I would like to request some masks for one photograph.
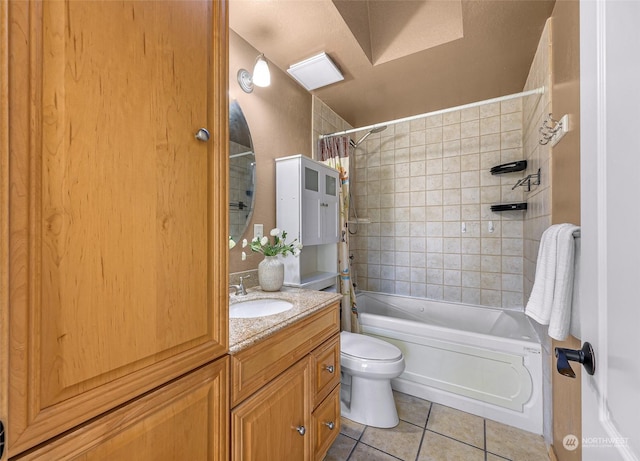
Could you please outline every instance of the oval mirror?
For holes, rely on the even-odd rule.
[[[247,227],[252,215],[254,204],[256,173],[256,160],[249,128],[240,106],[236,101],[231,101],[229,112],[229,153],[230,157],[229,166],[229,235],[236,243],[240,240]]]

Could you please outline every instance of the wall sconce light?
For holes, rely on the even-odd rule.
[[[253,71],[253,76],[245,69],[240,69],[237,74],[237,79],[240,86],[245,93],[252,93],[254,86],[265,87],[270,86],[270,71],[266,60],[263,53],[256,58],[256,62]]]

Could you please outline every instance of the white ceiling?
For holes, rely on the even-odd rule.
[[[345,77],[343,81],[312,91],[353,126],[362,126],[522,91],[545,22],[552,12],[555,0],[240,0],[230,0],[230,28],[265,55],[271,64],[285,71],[290,65],[325,51],[341,70]]]

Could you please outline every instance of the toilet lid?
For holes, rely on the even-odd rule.
[[[371,360],[386,360],[388,361],[401,359],[402,355],[401,351],[394,345],[382,340],[361,334],[357,334],[346,332],[341,332],[341,353],[360,358]]]

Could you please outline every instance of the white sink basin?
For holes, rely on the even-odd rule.
[[[292,308],[293,304],[284,300],[276,299],[258,299],[254,300],[240,302],[230,305],[229,312],[229,318],[252,318],[272,315],[284,312]]]

